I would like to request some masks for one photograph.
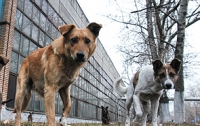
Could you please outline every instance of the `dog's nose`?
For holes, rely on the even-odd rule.
[[[166,83],[168,84],[165,84],[166,89],[171,89],[172,88],[172,84],[170,83]]]
[[[85,54],[82,52],[77,52],[76,56],[78,61],[85,61]]]

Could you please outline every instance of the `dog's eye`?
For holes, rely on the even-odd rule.
[[[77,43],[78,39],[79,38],[72,38],[71,41],[73,43]]]
[[[159,74],[159,75],[161,79],[165,77],[165,75],[166,74],[163,73]]]
[[[170,73],[169,76],[173,78],[175,75],[174,73]]]
[[[86,38],[85,41],[86,44],[89,44],[91,41],[90,40]]]

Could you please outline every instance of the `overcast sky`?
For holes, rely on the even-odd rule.
[[[122,27],[119,23],[113,22],[104,16],[111,13],[114,14],[118,12],[117,9],[119,9],[119,8],[113,0],[76,0],[78,1],[86,16],[90,22],[95,22],[100,23],[104,26],[103,27],[100,32],[99,38],[107,52],[116,67],[116,68],[120,74],[123,72],[122,61],[123,63],[123,58],[120,54],[116,48],[118,44],[119,46],[120,44],[120,40],[119,36],[121,35],[120,31]],[[200,32],[199,34],[200,28],[200,22],[198,22],[186,29],[186,43],[191,45],[190,49],[189,47],[184,49],[185,53],[192,52],[197,53],[195,54],[200,53]],[[127,10],[124,10],[130,12],[131,12],[132,6],[131,2],[133,1],[131,0],[126,0],[126,3],[124,3],[124,0],[118,1],[118,3],[121,6],[126,5]],[[192,78],[194,81],[194,78],[200,79],[198,74],[196,77]],[[191,2],[189,2],[189,6],[193,6]],[[186,87],[188,83],[192,84],[191,83],[186,81]],[[196,81],[192,82],[192,83],[196,83]],[[200,63],[200,58],[199,61]]]
[[[120,53],[117,51],[116,47],[120,42],[119,36],[120,32],[121,25],[118,23],[110,21],[109,19],[102,15],[107,15],[109,11],[114,11],[115,9],[110,7],[110,0],[76,0],[78,1],[86,16],[90,22],[95,22],[99,23],[103,25],[103,27],[100,32],[99,37],[99,38],[107,52],[114,64],[119,73],[121,74],[123,70],[122,65],[122,57],[120,57]]]
[[[114,64],[119,72],[120,73],[124,72],[123,71],[122,63],[124,58],[120,56],[120,54],[116,48],[118,44],[119,46],[120,44],[120,40],[119,35],[120,37],[120,31],[122,27],[122,25],[118,23],[114,22],[110,20],[106,17],[105,16],[111,13],[116,13],[116,11],[120,7],[114,4],[117,4],[111,0],[76,0],[78,1],[86,16],[89,20],[91,22],[95,22],[100,23],[104,26],[103,27],[100,32],[99,38]],[[186,29],[186,42],[191,44],[192,47],[188,49],[185,49],[185,53],[190,52],[200,52],[200,36],[199,32],[200,28],[200,22],[199,22],[194,25],[193,25]],[[126,3],[117,3],[121,6],[126,5],[126,8],[131,8],[131,4],[128,3],[132,1],[133,0],[126,0]],[[127,10],[131,12],[131,9]]]

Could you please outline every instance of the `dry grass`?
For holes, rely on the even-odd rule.
[[[100,123],[73,123],[75,124],[71,124],[68,126],[104,126]],[[45,126],[45,123],[37,122],[29,123],[31,122],[24,122],[20,125],[23,126]],[[167,123],[162,125],[163,126],[196,126],[198,125],[186,123],[180,124]],[[0,126],[14,126],[14,122],[9,122],[8,124],[4,124],[1,122],[0,121]],[[112,123],[108,126],[125,126],[124,123]],[[57,124],[57,126],[60,126],[60,124]],[[150,126],[152,125],[148,125],[146,126]]]
[[[34,123],[27,122],[23,122],[22,121],[21,126],[45,126],[45,123],[33,122]],[[1,122],[0,125],[1,126],[15,126],[14,123],[15,122],[11,122],[4,124],[6,123]],[[61,125],[56,125],[59,126]]]
[[[68,125],[70,126],[104,126],[102,124],[98,123],[75,123],[73,124]],[[26,122],[24,122],[20,125],[23,126],[45,126],[45,123],[41,123],[37,122],[36,124],[36,122],[32,123]],[[1,122],[0,121],[0,126],[14,126],[14,122],[9,122],[8,124],[4,124]],[[124,124],[120,123],[114,123],[116,124],[113,123],[108,126],[126,126]],[[57,124],[57,126],[60,126],[60,124]]]
[[[166,124],[161,125],[164,126],[199,126],[194,124],[189,123],[177,124],[170,123],[166,123]]]
[[[74,124],[70,124],[69,126],[104,126],[100,123],[72,123]],[[24,122],[20,125],[23,126],[45,126],[45,123],[37,122],[29,123],[31,122]],[[0,126],[14,126],[14,122],[10,122],[6,124],[5,124],[2,122],[0,122]],[[124,126],[124,124],[120,123],[114,123],[116,124],[112,123],[108,126]],[[57,124],[57,126],[60,126],[60,124]]]
[[[101,124],[102,123],[77,123],[75,124],[71,124],[71,126],[106,126]],[[125,126],[124,123],[112,123],[108,126]]]

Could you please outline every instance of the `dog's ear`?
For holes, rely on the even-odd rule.
[[[105,109],[103,108],[105,107],[101,106],[102,109]]]
[[[68,32],[69,34],[71,30],[76,27],[76,26],[72,24],[68,24],[68,25],[59,26],[58,28],[60,32],[63,36],[67,34]]]
[[[107,105],[106,110],[108,110],[108,106]]]
[[[153,64],[153,69],[155,72],[163,66],[163,63],[159,60],[155,60],[151,63]]]
[[[100,24],[98,24],[94,22],[90,23],[86,28],[87,28],[92,32],[95,37],[98,37],[100,29],[102,28],[102,25]]]
[[[3,66],[7,64],[9,61],[9,59],[2,55],[0,55],[0,64],[4,65]]]
[[[178,59],[176,58],[172,60],[170,64],[171,67],[172,65],[172,69],[173,67],[178,75],[180,69],[181,63],[182,62]]]

